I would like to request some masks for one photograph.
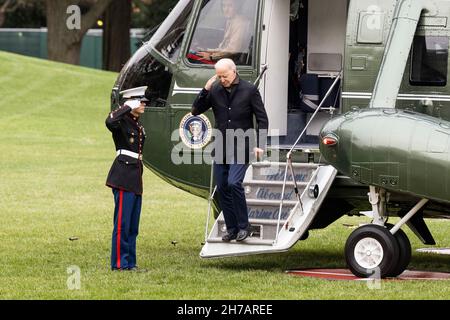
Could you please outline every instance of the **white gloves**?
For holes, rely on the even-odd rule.
[[[141,103],[140,104],[140,100],[136,99],[132,100],[128,100],[123,104],[128,106],[133,110],[139,107]]]

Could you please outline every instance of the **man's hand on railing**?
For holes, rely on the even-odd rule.
[[[260,160],[264,154],[264,150],[260,148],[255,147],[253,150],[256,157],[256,160],[259,161],[260,161]]]

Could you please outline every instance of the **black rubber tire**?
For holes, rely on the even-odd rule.
[[[412,253],[411,244],[406,234],[403,230],[399,229],[394,235],[399,247],[399,256],[397,266],[386,276],[391,277],[397,277],[405,271],[409,264],[411,260]],[[387,227],[390,231],[392,229],[393,225],[387,225]]]
[[[345,256],[348,267],[354,275],[363,278],[367,278],[378,274],[382,278],[389,276],[393,271],[396,268],[399,256],[399,246],[395,237],[391,234],[387,228],[372,224],[360,227],[351,233],[345,245]],[[366,269],[357,262],[354,255],[354,251],[356,246],[360,240],[365,238],[373,238],[381,245],[383,252],[383,257],[378,266],[370,269]],[[379,268],[379,272],[377,272],[376,268]]]

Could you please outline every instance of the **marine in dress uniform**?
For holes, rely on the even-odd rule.
[[[216,65],[216,76],[210,79],[203,90],[199,94],[193,104],[191,113],[197,116],[212,107],[215,118],[215,126],[222,134],[223,147],[222,151],[223,157],[217,156],[218,145],[215,149],[216,153],[214,167],[214,175],[219,195],[219,202],[224,216],[227,229],[227,234],[221,240],[230,241],[234,239],[241,241],[248,237],[249,227],[248,213],[244,190],[242,184],[250,159],[250,149],[257,139],[257,147],[253,149],[259,156],[263,154],[266,143],[268,124],[268,118],[258,88],[250,82],[240,79],[233,61],[225,58],[220,60]],[[230,139],[227,135],[228,131],[235,132],[240,129],[244,132],[250,132],[249,139],[245,139],[245,143],[237,143],[234,137]],[[257,132],[255,132],[253,119],[254,115],[257,123]],[[218,79],[221,84],[213,84]]]
[[[139,121],[139,115],[144,112],[144,104],[137,100],[131,100],[109,114],[105,122],[107,127],[112,133],[117,155],[108,174],[106,185],[112,188],[115,203],[114,218],[114,227],[112,237],[111,266],[112,270],[136,270],[136,239],[138,234],[141,209],[143,187],[142,180],[143,167],[142,160],[142,153],[145,140],[145,132],[144,128]]]

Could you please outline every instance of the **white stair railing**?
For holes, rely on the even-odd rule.
[[[321,109],[325,101],[331,93],[334,88],[342,76],[342,71],[340,71],[336,78],[317,108],[304,128],[291,148],[287,154],[287,158],[286,162],[285,171],[282,190],[279,210],[278,217],[276,236],[274,243],[277,243],[280,229],[281,215],[283,207],[284,196],[285,192],[285,188],[287,181],[287,177],[288,169],[289,167],[291,173],[295,188],[294,189],[297,199],[303,213],[303,205],[301,200],[301,196],[299,193],[297,184],[292,163],[292,155],[295,150],[295,148],[302,138],[315,117]],[[329,108],[331,112],[335,108],[330,108]],[[314,173],[313,177],[316,175]]]
[[[210,218],[212,209],[212,203],[214,195],[217,189],[217,185],[214,185],[214,190],[213,187],[213,183],[214,165],[214,161],[212,161],[211,165],[210,184],[209,193],[208,204],[208,208],[206,220],[205,231],[205,244],[208,239],[209,229]]]

